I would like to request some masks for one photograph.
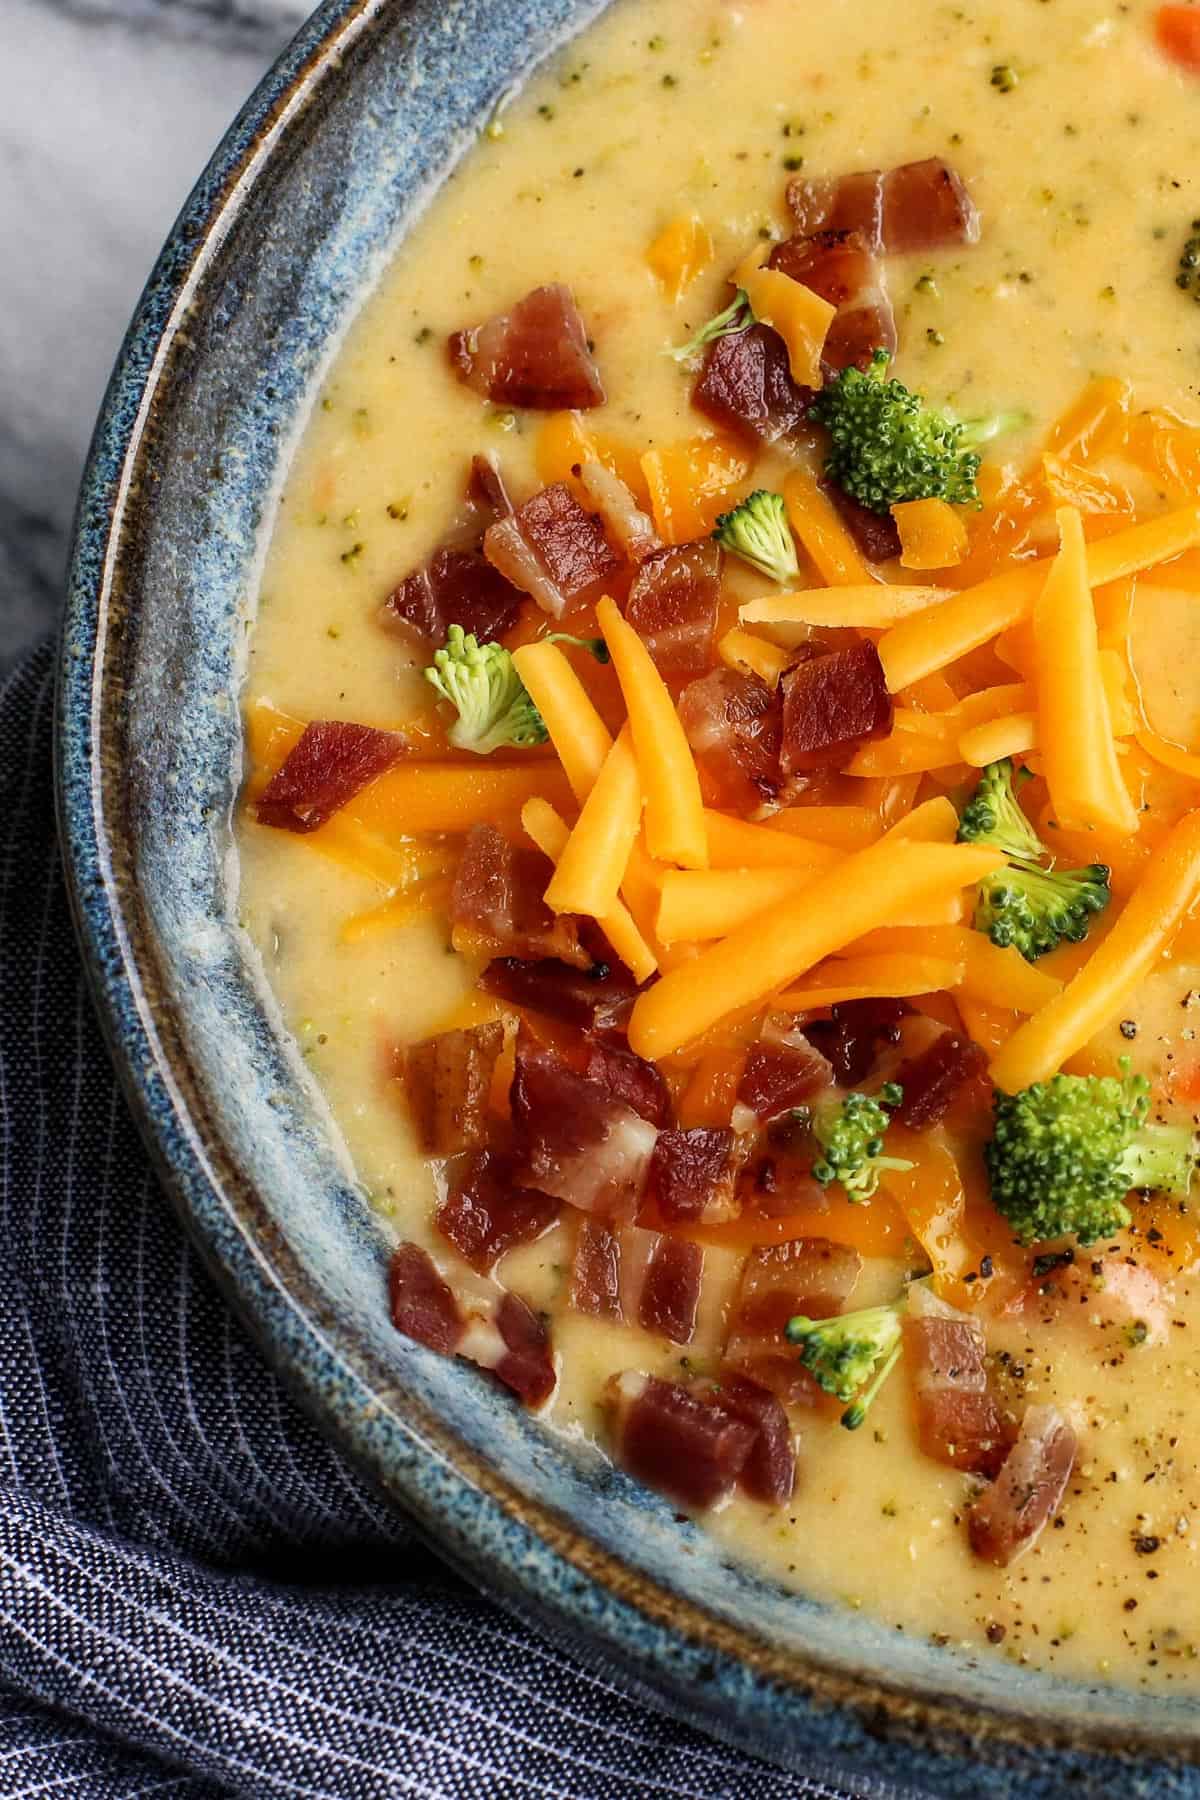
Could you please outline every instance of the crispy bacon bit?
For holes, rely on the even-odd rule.
[[[571,1069],[554,1051],[537,1046],[526,1033],[518,1038],[512,1094],[512,1112],[522,1151],[521,1178],[541,1191],[552,1194],[583,1210],[618,1219],[633,1219],[641,1198],[658,1131],[600,1083]]]
[[[413,1243],[404,1243],[393,1254],[389,1272],[391,1315],[395,1328],[439,1354],[461,1356],[492,1372],[528,1406],[540,1406],[552,1393],[556,1379],[549,1338],[543,1324],[520,1298],[464,1266],[454,1269],[452,1283],[425,1250]]]
[[[612,1096],[627,1105],[642,1118],[662,1130],[670,1125],[672,1116],[671,1096],[665,1080],[656,1065],[640,1057],[629,1049],[623,1038],[597,1036],[589,1042],[585,1075],[605,1086]]]
[[[627,561],[640,563],[662,545],[649,516],[639,508],[627,485],[605,464],[595,459],[580,464],[578,477],[589,503],[600,517],[612,543],[618,546]]]
[[[659,1135],[650,1169],[648,1191],[653,1198],[660,1216],[666,1221],[716,1224],[736,1217],[740,1209],[736,1194],[737,1180],[745,1149],[737,1134],[728,1128],[699,1128],[663,1130]]]
[[[511,515],[490,527],[484,537],[484,554],[513,586],[531,595],[543,610],[557,618],[571,599],[596,582],[610,575],[619,563],[597,518],[584,510],[565,483],[556,483],[535,494]]]
[[[256,816],[259,824],[304,834],[318,829],[361,790],[395,764],[409,749],[403,735],[341,721],[310,722],[257,801]]]
[[[901,1124],[912,1130],[923,1131],[940,1122],[963,1087],[984,1077],[988,1059],[982,1047],[952,1031],[942,1033],[920,1053],[902,1062],[893,1077],[903,1088],[903,1102],[895,1115]]]
[[[680,694],[677,711],[702,772],[724,799],[739,794],[751,805],[774,798],[780,785],[781,700],[758,676],[743,671],[720,668],[689,684]]]
[[[515,624],[523,596],[476,550],[444,547],[436,550],[428,563],[403,579],[384,603],[390,620],[400,624],[422,649],[429,645],[441,646],[452,623],[482,643],[497,641]]]
[[[632,1370],[611,1378],[605,1391],[613,1412],[613,1431],[616,1459],[634,1478],[658,1490],[685,1508],[706,1509],[726,1497],[738,1480],[755,1445],[756,1429],[724,1408],[717,1398],[707,1399],[688,1389]]]
[[[843,1309],[861,1273],[862,1259],[856,1250],[823,1238],[796,1238],[777,1245],[756,1247],[747,1260],[725,1350],[725,1363],[753,1378],[786,1403],[813,1400],[817,1387],[782,1335],[788,1320],[797,1313],[816,1318],[830,1317]]]
[[[529,961],[506,956],[490,963],[478,982],[481,991],[511,1004],[592,1031],[618,1030],[627,1020],[639,990],[631,973],[620,963],[606,963],[582,969],[551,959]]]
[[[792,1497],[796,1471],[795,1438],[783,1406],[777,1398],[757,1383],[726,1370],[718,1383],[697,1383],[695,1391],[716,1399],[724,1409],[753,1428],[757,1436],[740,1476],[740,1486],[750,1497],[770,1506],[785,1505]]]
[[[827,481],[820,484],[834,506],[861,554],[870,562],[877,564],[899,557],[901,548],[898,528],[890,513],[878,513],[860,503],[835,483]]]
[[[844,231],[820,231],[810,236],[797,235],[774,247],[768,266],[803,284],[838,309],[822,348],[822,365],[827,377],[851,365],[866,369],[876,348],[894,353],[898,342],[893,309],[887,292],[882,267],[860,232]]]
[[[874,644],[865,640],[851,647],[808,658],[787,671],[780,680],[783,700],[780,764],[784,776],[842,762],[858,745],[884,736],[891,730],[894,707],[878,652]]]
[[[487,1134],[486,1110],[493,1071],[503,1045],[503,1025],[493,1021],[475,1028],[448,1031],[408,1047],[403,1054],[403,1074],[408,1102],[419,1143],[427,1155],[450,1156],[483,1144]]]
[[[985,1336],[977,1321],[940,1301],[921,1286],[911,1289],[909,1311],[904,1321],[906,1360],[913,1383],[921,1448],[931,1459],[974,1473],[994,1476],[1005,1459],[1012,1438],[998,1404],[988,1385]]]
[[[497,462],[491,454],[477,454],[472,457],[467,484],[467,497],[472,506],[489,516],[489,523],[512,514],[514,507]]]
[[[904,1001],[879,998],[837,1003],[831,1007],[829,1020],[812,1021],[804,1026],[804,1035],[830,1062],[836,1082],[844,1086],[859,1086],[873,1070],[880,1044],[893,1045],[900,1040],[900,1022],[909,1010]]]
[[[788,1019],[767,1018],[759,1041],[748,1052],[737,1094],[737,1103],[750,1109],[760,1122],[765,1122],[803,1104],[821,1089],[832,1084],[832,1071],[826,1059],[809,1041],[806,1035]]]
[[[802,235],[827,230],[859,232],[874,253],[902,254],[977,242],[980,232],[979,215],[961,178],[942,159],[932,158],[895,167],[890,172],[865,171],[834,179],[796,179],[788,186],[788,202]]]
[[[1004,1567],[1031,1548],[1060,1503],[1075,1461],[1077,1442],[1074,1431],[1056,1407],[1049,1405],[1030,1406],[1022,1421],[1019,1437],[1005,1460],[994,1483],[978,1499],[967,1517],[971,1545],[977,1556]]]
[[[581,317],[570,289],[560,282],[533,289],[506,314],[496,315],[480,326],[453,333],[448,342],[449,356],[461,380],[497,404],[533,409],[585,409],[604,404],[605,393]]]
[[[437,1210],[436,1221],[440,1232],[479,1273],[488,1273],[508,1250],[536,1239],[558,1218],[562,1204],[559,1199],[518,1185],[512,1157],[484,1149],[470,1158]]]
[[[710,539],[656,551],[643,562],[632,585],[624,615],[643,640],[662,675],[682,679],[697,675],[710,667],[718,606],[722,557],[720,547]]]
[[[580,943],[577,922],[569,915],[554,915],[542,899],[552,873],[552,864],[539,851],[512,846],[493,825],[476,825],[468,834],[453,886],[450,904],[456,947],[535,959],[553,957],[579,968],[591,967],[591,957]]]
[[[586,1315],[616,1321],[622,1317],[620,1284],[621,1260],[619,1239],[602,1221],[585,1216],[579,1222],[568,1300],[573,1309]]]
[[[769,443],[794,436],[804,422],[814,391],[797,385],[791,377],[787,347],[780,336],[767,325],[756,324],[745,330],[713,341],[706,351],[704,363],[692,393],[693,404],[718,426]]]

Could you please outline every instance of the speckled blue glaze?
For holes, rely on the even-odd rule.
[[[724,1560],[716,1544],[605,1464],[564,1447],[469,1366],[435,1359],[391,1330],[384,1300],[385,1243],[336,1146],[320,1096],[284,1034],[237,923],[229,815],[241,772],[237,692],[261,551],[281,471],[339,337],[428,190],[444,175],[503,89],[597,9],[597,0],[331,0],[311,20],[242,112],[191,196],[149,281],[111,382],[81,493],[62,655],[59,715],[59,806],[81,937],[115,1055],[170,1190],[228,1292],[320,1422],[409,1513],[441,1551],[516,1610],[645,1696],[762,1756],[845,1780],[868,1772],[894,1791],[1004,1800],[1106,1792],[1200,1800],[1200,1707],[1194,1702],[1080,1687],[903,1637],[857,1615],[789,1596]]]

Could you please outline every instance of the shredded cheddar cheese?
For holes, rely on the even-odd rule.
[[[546,904],[557,913],[577,913],[601,919],[615,906],[641,820],[642,789],[629,731],[626,727],[613,745],[585,801],[545,894]]]

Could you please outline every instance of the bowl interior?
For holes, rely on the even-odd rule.
[[[553,1437],[467,1365],[435,1358],[390,1328],[384,1286],[387,1245],[341,1151],[320,1094],[288,1040],[238,920],[230,822],[241,770],[238,693],[262,550],[288,455],[341,335],[428,193],[454,163],[503,89],[598,10],[597,0],[335,1],[316,15],[244,111],[191,198],[149,285],[112,382],[81,500],[64,649],[60,715],[60,800],[81,932],[117,1056],[160,1162],[198,1240],[276,1362],[289,1372],[316,1415],[459,1565],[541,1624],[678,1711],[758,1751],[805,1768],[868,1769],[906,1788],[1055,1794],[1066,1779],[1088,1791],[1112,1778],[1102,1744],[1135,1747],[1155,1791],[1200,1794],[1193,1772],[1143,1760],[1166,1750],[1186,1759],[1200,1740],[1195,1702],[1066,1683],[988,1657],[978,1662],[776,1589],[725,1559],[714,1542],[598,1458]]]

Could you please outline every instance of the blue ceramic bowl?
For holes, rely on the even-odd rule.
[[[406,1511],[444,1555],[515,1610],[645,1696],[757,1754],[848,1781],[867,1771],[903,1792],[1025,1797],[1106,1791],[1200,1797],[1200,1708],[1184,1698],[1152,1698],[1043,1677],[997,1659],[953,1654],[850,1613],[789,1596],[725,1559],[716,1544],[618,1473],[554,1440],[469,1365],[437,1359],[392,1331],[385,1302],[385,1245],[365,1200],[333,1148],[321,1099],[284,1031],[233,913],[230,819],[241,768],[237,695],[272,501],[314,392],[346,326],[426,194],[456,161],[501,91],[597,10],[593,0],[330,0],[306,26],[242,112],[195,189],[150,279],[109,387],[81,494],[62,656],[58,735],[61,819],[82,942],[115,1055],[170,1192],[230,1297],[320,1423]]]

